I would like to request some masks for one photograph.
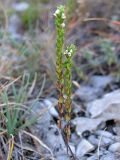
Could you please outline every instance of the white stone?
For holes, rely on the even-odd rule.
[[[106,137],[102,137],[102,139],[100,136],[102,145],[106,145],[104,146],[108,145],[107,146],[113,143],[112,139]]]
[[[80,86],[80,88],[76,90],[75,95],[83,101],[88,102],[93,100],[102,95],[103,93],[101,89],[102,88],[95,88],[91,86],[87,85],[85,86]]]
[[[76,131],[77,135],[81,136],[82,132],[86,131],[87,130],[92,131],[96,130],[98,126],[101,122],[101,119],[97,118],[99,119],[94,119],[82,117],[79,117],[75,118],[72,122],[75,126],[76,124]]]
[[[45,98],[44,102],[47,108],[48,106],[49,110],[49,113],[54,117],[58,117],[59,115],[56,109],[55,110],[55,105],[57,102],[58,101],[54,99],[53,101],[55,102],[52,102],[52,100],[46,99]]]
[[[114,77],[108,76],[95,75],[91,77],[89,81],[90,85],[91,85],[96,88],[104,88],[114,80],[113,78]]]
[[[93,118],[100,116],[104,117],[106,121],[107,120],[112,119],[120,120],[120,115],[119,117],[120,113],[120,90],[115,90],[117,91],[114,91],[105,95],[103,98],[99,99],[96,100],[88,104],[87,109],[87,110],[91,115],[92,119]]]
[[[27,2],[22,2],[18,3],[14,3],[13,5],[13,8],[17,11],[21,12],[27,9],[28,9],[29,5]]]
[[[10,17],[9,22],[8,30],[10,34],[17,34],[21,27],[22,23],[20,17],[16,14],[14,14]]]
[[[111,133],[107,131],[102,130],[98,130],[97,132],[96,130],[96,134],[102,137],[112,138],[113,137],[112,133]]]
[[[83,156],[91,151],[93,151],[95,148],[91,143],[84,139],[82,139],[78,145],[76,151],[76,156],[78,157],[82,157]]]
[[[108,150],[112,152],[119,152],[120,150],[120,142],[117,142],[111,145],[110,146]]]
[[[98,140],[94,135],[91,135],[88,139],[90,143],[96,146],[98,146],[99,142],[99,138]]]

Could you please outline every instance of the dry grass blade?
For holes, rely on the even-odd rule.
[[[6,80],[14,80],[14,78],[12,77],[10,77],[0,74],[0,78],[2,78]]]
[[[23,107],[27,109],[27,106],[23,104],[14,102],[8,102],[8,105],[17,105]],[[0,104],[0,107],[2,107],[6,106],[6,103],[2,103],[4,104]]]
[[[9,84],[0,86],[0,93],[4,90],[9,88],[10,86],[21,78],[21,76],[18,77],[11,82]]]
[[[101,134],[98,145],[97,154],[98,160],[100,160],[100,146],[103,136]],[[105,131],[107,128],[104,129],[104,130]]]
[[[35,74],[33,82],[29,90],[28,95],[28,96],[32,96],[31,95],[35,87],[36,82],[37,78],[37,74]]]
[[[7,160],[11,160],[14,147],[14,137],[15,136],[11,135],[12,138],[10,139],[9,144],[9,151],[8,155]]]
[[[27,132],[27,131],[24,130],[21,132],[29,136],[35,140],[36,141],[42,146],[50,152],[53,160],[54,160],[54,156],[50,148],[39,139],[39,138],[32,134]]]
[[[23,155],[23,150],[25,150],[37,153],[39,154],[35,149],[30,146],[26,145],[22,145],[17,143],[14,144],[21,149],[22,149],[22,154],[20,155]]]
[[[84,22],[89,21],[101,21],[108,22],[109,20],[103,17],[99,18],[95,17],[91,18],[86,18],[83,20]]]
[[[7,133],[7,130],[0,132],[0,136],[2,136],[2,135]]]

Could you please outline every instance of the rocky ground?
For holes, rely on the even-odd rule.
[[[120,160],[120,115],[120,92],[119,88],[120,81],[119,44],[120,41],[119,36],[120,35],[119,22],[120,17],[118,9],[119,9],[116,5],[111,3],[109,8],[107,2],[99,1],[93,4],[93,1],[91,1],[89,10],[85,8],[78,7],[70,20],[68,24],[68,31],[66,35],[66,43],[74,43],[77,47],[77,52],[74,58],[73,77],[73,104],[71,124],[71,128],[72,132],[69,145],[76,160]],[[8,40],[4,31],[5,38],[1,40],[0,50],[1,62],[0,70],[1,74],[1,84],[5,82],[4,77],[4,72],[9,73],[9,69],[13,70],[14,75],[18,75],[24,71],[28,73],[30,71],[30,67],[26,65],[27,62],[32,60],[32,73],[36,71],[44,77],[45,82],[43,80],[42,84],[40,78],[33,87],[35,91],[29,96],[30,100],[38,94],[38,87],[42,88],[42,95],[40,95],[39,99],[32,104],[31,111],[33,111],[25,116],[27,120],[35,116],[39,117],[36,123],[26,129],[21,131],[15,140],[16,142],[13,153],[13,160],[17,160],[21,159],[28,160],[37,160],[41,159],[50,160],[67,160],[74,159],[72,156],[70,151],[67,152],[66,142],[65,141],[61,131],[57,128],[57,120],[59,115],[57,107],[57,99],[55,85],[55,38],[54,22],[53,13],[58,2],[56,1],[42,5],[45,11],[36,25],[40,26],[35,29],[36,36],[31,41],[31,36],[25,29],[22,23],[21,14],[29,7],[29,3],[27,1],[23,3],[20,2],[12,3],[11,6],[15,11],[8,19],[8,28],[9,38]],[[3,136],[0,140],[1,150],[1,159],[7,159],[7,149],[3,142]],[[32,47],[36,49],[34,44],[37,44],[37,50],[41,50],[39,54],[34,57],[30,56],[25,56],[31,49]],[[9,39],[14,39],[14,42],[27,46],[28,51],[16,48],[15,43],[11,45],[11,41]],[[82,14],[79,14],[81,8],[85,16],[83,20]],[[31,105],[31,101],[28,102],[28,106]],[[37,56],[40,54],[40,60]],[[12,54],[8,52],[12,50]],[[33,53],[37,51],[32,50]],[[3,52],[7,54],[2,55]],[[89,18],[94,18],[93,20]],[[35,58],[35,63],[33,60]]]

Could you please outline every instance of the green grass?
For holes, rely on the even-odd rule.
[[[117,56],[114,50],[114,46],[112,45],[112,41],[105,39],[103,41],[102,39],[100,46],[101,44],[101,48],[104,54],[107,64],[110,66],[113,64],[117,64]]]
[[[12,92],[13,95],[10,97],[7,91],[8,90],[4,90],[4,93],[3,91],[1,98],[2,96],[2,101],[5,105],[2,112],[3,112],[4,116],[6,121],[5,120],[5,124],[7,131],[8,135],[15,135],[16,133],[16,129],[19,128],[18,124],[19,124],[21,120],[20,118],[21,114],[23,111],[22,112],[22,107],[21,107],[24,102],[26,102],[27,98],[27,88],[29,84],[29,79],[27,79],[26,84],[24,84],[25,80],[25,77],[23,77],[22,83],[20,89],[16,89],[18,88],[13,84],[15,83],[13,83],[11,88]],[[10,101],[11,98],[14,103],[15,104],[11,106],[10,103],[11,99]]]
[[[38,18],[39,18],[39,11],[38,7],[34,5],[30,5],[28,9],[27,10],[23,12],[22,17],[22,23],[25,28],[25,29],[32,30],[34,29],[32,28],[34,28]]]
[[[1,112],[1,118],[0,123],[1,121],[0,127],[1,125],[0,130],[3,131],[7,130],[7,132],[8,136],[13,135],[17,135],[18,132],[22,129],[31,125],[36,122],[39,117],[39,115],[34,116],[27,120],[26,118],[26,114],[31,113],[32,104],[33,105],[34,105],[38,99],[38,96],[33,102],[29,107],[24,104],[28,101],[28,92],[30,85],[30,76],[23,75],[22,81],[20,85],[20,89],[16,84],[15,86],[14,82],[9,90],[4,90],[1,96],[2,105],[3,104],[4,104],[2,109]],[[40,89],[40,94],[38,95],[39,97],[42,91]],[[11,96],[10,97],[9,92],[11,92]]]

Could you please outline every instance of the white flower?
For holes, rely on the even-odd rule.
[[[62,19],[66,19],[66,17],[64,13],[62,13]]]
[[[71,53],[74,51],[71,49],[70,52]]]
[[[65,27],[65,23],[63,23],[61,25],[63,29]]]
[[[69,55],[67,56],[71,57],[72,53],[69,51],[67,49],[64,53],[64,55]]]
[[[68,50],[67,49],[64,53],[64,55],[68,54]]]
[[[56,17],[56,16],[60,14],[60,10],[58,8],[53,15]]]
[[[68,56],[71,57],[71,52],[68,52]]]

